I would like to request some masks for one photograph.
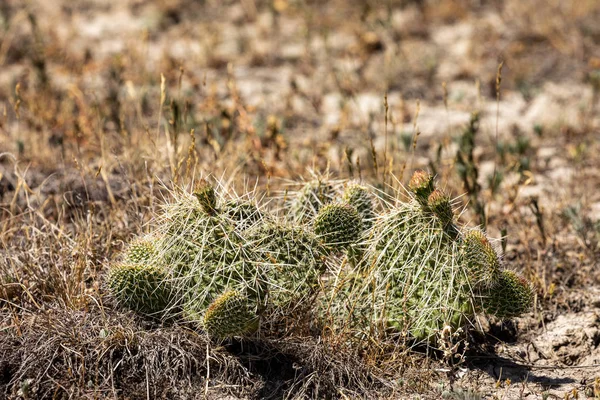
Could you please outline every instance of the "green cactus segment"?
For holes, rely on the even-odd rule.
[[[362,220],[363,228],[367,229],[371,227],[375,217],[375,213],[372,200],[372,197],[368,189],[364,186],[354,183],[350,183],[345,189],[342,197],[343,201],[355,207],[357,210]]]
[[[263,222],[266,216],[259,208],[256,204],[250,201],[240,200],[231,200],[226,203],[224,209],[224,213],[232,222],[238,230],[243,231]]]
[[[207,309],[213,300],[221,294],[233,290],[247,298],[249,311],[266,317],[274,312],[284,315],[297,307],[308,304],[307,299],[312,298],[320,287],[320,276],[324,270],[324,248],[314,234],[301,227],[293,227],[282,225],[258,209],[255,204],[239,200],[225,201],[213,216],[199,210],[195,196],[182,194],[174,203],[168,205],[159,226],[161,238],[159,245],[159,261],[170,271],[178,288],[182,289],[182,304],[185,317],[201,324]]]
[[[151,238],[138,238],[131,243],[127,249],[125,254],[125,258],[128,263],[136,264],[140,264],[149,263],[156,256],[156,252],[155,239]]]
[[[416,201],[408,203],[400,203],[389,213],[383,216],[374,227],[374,241],[370,244],[365,261],[364,270],[370,270],[367,281],[372,283],[373,312],[377,315],[376,319],[384,321],[387,326],[402,331],[407,330],[417,341],[435,342],[438,332],[446,326],[450,326],[453,331],[461,327],[472,313],[470,297],[471,292],[467,282],[465,271],[461,266],[459,257],[460,243],[452,239],[440,225],[435,216],[426,210]]]
[[[294,227],[273,223],[267,223],[251,232],[248,239],[248,244],[252,248],[265,275],[268,283],[269,302],[276,307],[287,309],[294,308],[315,294],[319,287],[319,278],[326,268],[325,257],[326,251],[315,236],[310,232],[300,227]]]
[[[156,266],[136,264],[117,264],[111,268],[108,278],[108,286],[111,293],[119,304],[132,310],[148,316],[161,317],[174,306],[174,296],[175,292],[171,282],[166,272]]]
[[[434,190],[434,183],[433,176],[427,172],[422,170],[416,170],[413,174],[409,183],[408,187],[410,191],[414,193],[418,202],[423,205],[426,205],[429,197]]]
[[[235,336],[242,336],[256,329],[258,322],[258,317],[251,309],[248,299],[235,290],[231,290],[226,292],[215,299],[207,309],[203,319],[203,326],[207,333],[212,337],[218,339],[224,339]]]
[[[471,286],[475,289],[488,288],[493,287],[498,281],[500,277],[500,262],[497,253],[483,232],[479,230],[472,230],[465,234],[463,241],[464,256],[466,261],[467,272]]]
[[[197,185],[194,191],[194,195],[197,199],[201,207],[204,212],[210,215],[214,215],[216,213],[217,205],[217,198],[214,187],[209,183],[206,180],[202,179]]]
[[[169,270],[181,292],[183,307],[187,315],[199,322],[213,299],[228,290],[236,290],[248,296],[253,302],[254,311],[262,310],[267,294],[266,283],[254,251],[250,248],[241,228],[235,224],[243,224],[244,220],[237,220],[227,215],[227,207],[213,215],[198,210],[196,196],[182,194],[176,201],[166,206],[163,218],[158,222],[161,239],[158,244],[159,262]]]
[[[318,213],[322,206],[334,200],[336,192],[332,184],[323,180],[313,180],[305,184],[301,190],[295,193],[290,193],[291,198],[290,211],[293,221],[298,222],[306,222],[312,220]]]
[[[359,214],[355,207],[351,205],[343,203],[330,203],[322,208],[319,212],[314,222],[314,232],[322,241],[328,247],[338,250],[343,250],[359,239],[362,229],[362,222]]]
[[[500,273],[498,282],[493,287],[488,290],[486,294],[482,299],[483,308],[487,313],[495,316],[501,319],[505,319],[517,317],[529,311],[533,305],[534,293],[529,283],[524,279],[520,277],[513,272],[508,270],[504,270]]]

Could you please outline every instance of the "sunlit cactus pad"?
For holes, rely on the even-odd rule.
[[[248,303],[248,298],[236,291],[231,290],[225,293],[216,298],[210,305],[204,314],[203,325],[207,333],[212,337],[219,339],[223,339],[234,336],[241,336],[252,331],[257,327],[258,321],[258,317],[251,309]]]
[[[110,268],[108,279],[108,287],[118,303],[125,307],[144,315],[161,318],[167,313],[173,310],[176,305],[175,291],[168,274],[163,270],[156,266],[141,264],[116,264]]]

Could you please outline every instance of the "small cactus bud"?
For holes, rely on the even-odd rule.
[[[207,333],[212,337],[216,339],[225,339],[234,336],[240,336],[248,333],[255,329],[259,318],[248,309],[248,300],[237,291],[233,290],[226,292],[214,300],[208,308],[204,316],[204,327]]]
[[[442,192],[441,190],[436,189],[428,196],[428,205],[430,210],[439,218],[445,228],[446,227],[453,223],[454,213],[450,201],[450,197]]]
[[[140,238],[136,239],[131,243],[127,249],[125,257],[127,262],[134,264],[140,264],[147,263],[156,255],[155,240],[147,237],[145,238]]]
[[[464,248],[467,265],[467,272],[470,283],[475,289],[484,288],[489,288],[493,286],[498,282],[500,271],[500,263],[497,253],[483,232],[479,230],[471,230],[464,236]]]
[[[428,196],[433,192],[434,188],[433,176],[427,172],[422,170],[416,170],[412,176],[408,186],[411,191],[415,194],[418,201],[422,204],[427,204]]]
[[[197,185],[193,193],[198,200],[200,204],[203,211],[209,215],[216,215],[216,210],[217,200],[215,191],[213,186],[204,179],[201,179]]]
[[[527,312],[531,309],[533,303],[534,293],[530,285],[525,279],[520,277],[515,273],[509,270],[505,270],[500,273],[498,282],[486,292],[486,296],[482,298],[483,307],[487,313],[491,314],[501,319],[505,319],[517,317]]]
[[[110,291],[119,304],[132,310],[149,316],[160,317],[164,315],[173,305],[173,297],[174,291],[166,273],[163,270],[156,266],[137,264],[117,264],[111,268],[108,277],[108,286]]]
[[[355,207],[348,204],[340,203],[330,203],[322,208],[319,212],[314,222],[314,232],[322,241],[328,247],[340,250],[344,249],[357,240],[362,230],[362,224],[361,219]]]

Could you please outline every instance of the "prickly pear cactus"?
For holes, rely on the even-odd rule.
[[[366,259],[371,261],[375,267],[370,278],[375,283],[376,307],[381,313],[380,317],[386,325],[399,330],[407,330],[417,341],[433,341],[440,330],[447,324],[457,330],[464,321],[463,314],[471,313],[470,292],[466,275],[459,259],[460,243],[447,234],[437,217],[414,200],[408,203],[401,203],[383,217],[376,227],[376,234]]]
[[[343,250],[349,247],[353,243],[358,240],[362,231],[362,220],[356,208],[350,204],[342,203],[330,203],[322,208],[317,215],[314,221],[314,232],[325,245],[330,248],[336,250]]]
[[[364,230],[370,228],[375,218],[375,214],[372,195],[367,187],[356,183],[349,183],[345,188],[342,196],[342,200],[356,208],[361,218]]]
[[[160,266],[171,286],[177,288],[176,297],[180,316],[219,337],[242,334],[249,331],[239,326],[238,322],[261,317],[270,318],[276,314],[285,318],[297,310],[305,310],[320,288],[320,276],[326,269],[325,256],[327,252],[314,233],[302,226],[293,227],[279,222],[263,210],[253,200],[234,197],[227,199],[203,180],[192,193],[176,191],[174,201],[164,206],[163,213],[155,219],[156,230],[151,237],[159,238],[149,243],[138,240],[134,241],[125,257],[137,260],[151,260],[151,265]],[[235,327],[222,325],[221,312],[227,312],[239,319],[235,321]],[[139,310],[135,293],[131,293],[133,308]],[[131,287],[135,287],[136,278],[131,278]],[[239,314],[235,314],[232,308],[239,307]]]
[[[410,180],[411,199],[406,202],[399,201],[384,214],[379,217],[372,229],[372,239],[368,241],[366,253],[358,267],[350,273],[361,279],[353,278],[349,297],[356,306],[345,308],[353,310],[352,321],[369,329],[380,329],[382,333],[389,331],[406,332],[417,341],[435,345],[443,329],[455,332],[470,325],[475,325],[477,312],[483,310],[501,318],[518,316],[531,306],[531,291],[528,285],[507,271],[500,271],[499,258],[483,232],[476,230],[462,232],[455,224],[450,198],[435,187],[432,176],[422,171],[417,171]],[[371,312],[364,312],[365,307],[370,308]],[[337,309],[343,313],[344,306]]]
[[[484,309],[487,313],[495,316],[501,319],[507,319],[517,317],[529,311],[533,304],[534,294],[530,284],[526,280],[509,270],[504,270],[499,273],[499,278],[496,283],[482,294],[482,304]]]
[[[324,178],[320,178],[307,182],[298,192],[289,192],[290,201],[289,208],[292,221],[298,223],[311,221],[317,214],[320,209],[326,204],[334,200],[336,196],[335,184]]]
[[[216,339],[225,339],[234,336],[242,336],[255,330],[258,324],[258,317],[256,313],[252,311],[252,306],[250,305],[247,297],[234,290],[230,290],[216,298],[208,307],[203,318],[203,325],[208,335]]]
[[[128,247],[125,253],[125,258],[126,262],[134,264],[148,263],[152,261],[156,256],[156,252],[157,252],[155,244],[156,243],[156,239],[152,237],[143,237],[135,239]]]
[[[110,291],[118,303],[123,306],[144,315],[159,318],[163,317],[177,306],[176,292],[168,275],[165,271],[156,266],[141,264],[118,264],[111,267],[108,277],[108,286]]]
[[[198,196],[198,189],[191,195],[181,192],[174,202],[166,206],[164,216],[159,220],[158,229],[161,233],[161,239],[157,245],[160,262],[168,269],[174,278],[174,283],[183,290],[182,302],[185,317],[202,325],[203,315],[211,303],[223,293],[232,290],[247,297],[248,305],[252,312],[257,313],[264,308],[268,287],[262,268],[256,261],[255,253],[248,243],[244,234],[245,230],[261,222],[258,208],[251,213],[253,220],[244,218],[248,209],[247,203],[226,202],[224,207],[219,207],[219,199],[212,189],[203,184],[202,189],[203,195]]]

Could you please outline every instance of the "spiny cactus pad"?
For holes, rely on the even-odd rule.
[[[204,314],[203,325],[207,333],[212,337],[218,339],[225,339],[234,336],[241,336],[250,332],[255,329],[258,323],[258,316],[251,310],[248,299],[237,291],[233,290],[226,292],[215,299],[210,305]]]
[[[161,317],[168,311],[175,306],[174,301],[174,289],[170,280],[166,272],[156,266],[139,264],[117,264],[111,268],[108,277],[108,286],[111,293],[119,304],[132,310],[148,316]]]
[[[383,322],[383,325],[401,331],[407,330],[417,341],[434,342],[439,331],[445,326],[450,326],[453,331],[459,328],[473,313],[471,305],[471,290],[467,283],[466,272],[460,263],[460,243],[452,238],[440,225],[437,217],[424,208],[416,200],[408,203],[400,203],[380,218],[373,228],[373,237],[360,267],[366,274],[365,281],[370,287],[359,289],[363,292],[355,294],[364,298],[363,303],[371,302],[374,319]]]
[[[248,238],[248,244],[253,250],[263,271],[267,276],[269,291],[269,301],[274,305],[284,310],[294,308],[315,294],[319,287],[319,278],[326,268],[325,256],[326,251],[315,235],[301,227],[296,227],[270,222],[251,231]]]
[[[476,229],[468,232],[464,235],[463,244],[463,248],[470,284],[476,289],[493,287],[498,281],[500,277],[500,262],[497,253],[483,232]]]
[[[500,273],[498,282],[488,290],[482,299],[483,307],[487,313],[491,314],[501,319],[505,319],[517,317],[529,311],[533,304],[534,293],[530,285],[527,281],[511,271],[504,270]]]
[[[323,179],[318,179],[307,182],[298,192],[290,192],[289,195],[291,199],[290,212],[293,221],[298,222],[306,222],[312,220],[316,215],[322,206],[334,200],[336,192],[333,184]]]
[[[363,228],[367,229],[370,228],[375,218],[375,212],[373,206],[372,195],[367,187],[355,183],[351,183],[346,186],[342,197],[343,201],[355,207],[357,210],[362,220]]]
[[[314,222],[314,232],[322,241],[327,246],[334,249],[341,250],[349,246],[358,239],[362,231],[362,221],[355,207],[349,204],[341,203],[330,203],[322,208],[319,212]]]

